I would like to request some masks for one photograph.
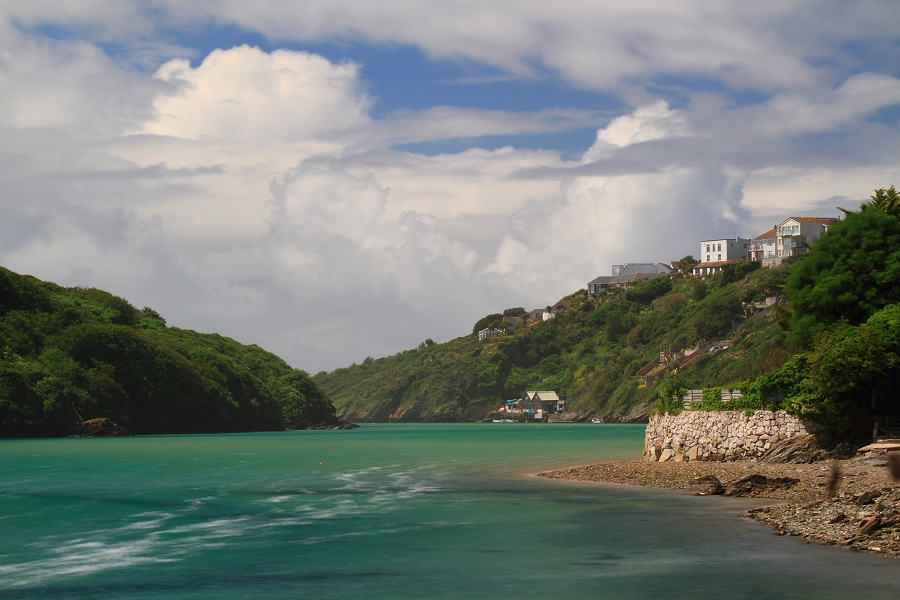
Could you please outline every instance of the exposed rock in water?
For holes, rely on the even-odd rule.
[[[610,423],[616,422],[627,423],[645,423],[649,422],[650,411],[648,403],[641,403],[630,410],[627,414],[613,413],[603,416],[604,421]]]
[[[691,479],[690,484],[692,488],[696,489],[699,494],[704,495],[716,495],[723,494],[725,490],[720,481],[715,475],[706,475],[692,480]]]
[[[302,420],[285,423],[285,430],[341,430],[356,429],[360,427],[356,424],[343,421],[335,417],[327,421],[319,423],[312,423]]]
[[[758,464],[781,464],[785,463],[806,464],[829,458],[831,454],[823,450],[816,436],[811,434],[806,434],[793,437],[776,442],[757,460]]]
[[[122,437],[135,435],[131,431],[124,427],[120,426],[108,418],[96,418],[82,422],[70,437],[75,438],[100,437]]]
[[[763,475],[753,474],[729,483],[724,493],[727,496],[754,496],[770,492],[780,488],[789,488],[798,483],[798,479],[786,477],[769,478]]]

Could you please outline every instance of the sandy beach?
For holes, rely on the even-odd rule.
[[[634,460],[597,464],[537,474],[543,477],[578,481],[626,484],[693,491],[700,495],[715,494],[787,501],[747,511],[746,516],[772,525],[778,534],[796,535],[807,539],[900,557],[900,485],[891,478],[884,457],[868,455],[832,462],[762,465],[752,461],[730,462],[654,462]],[[829,498],[829,478],[834,489]]]

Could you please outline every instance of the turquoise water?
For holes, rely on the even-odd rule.
[[[470,598],[475,599],[692,598],[900,598],[900,562],[776,536],[767,528],[739,517],[749,502],[630,487],[564,483],[524,475],[543,469],[640,456],[644,427],[635,425],[409,424],[363,426],[360,430],[108,439],[0,440],[0,598],[180,598]]]

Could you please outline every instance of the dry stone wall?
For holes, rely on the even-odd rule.
[[[823,427],[781,411],[765,411],[759,410],[748,416],[744,411],[685,411],[677,415],[651,415],[646,431],[644,459],[651,461],[723,461],[746,460],[761,456],[774,442],[800,435],[820,433]]]

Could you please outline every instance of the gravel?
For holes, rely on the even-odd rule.
[[[637,460],[603,463],[537,474],[547,478],[636,485],[693,491],[699,495],[722,493],[727,495],[782,500],[787,502],[750,510],[745,516],[773,525],[778,535],[796,535],[812,540],[900,557],[900,485],[890,477],[883,454],[869,453],[852,459],[806,464],[778,464],[760,465],[753,461],[731,462],[652,462]],[[722,485],[716,486],[713,477]]]

